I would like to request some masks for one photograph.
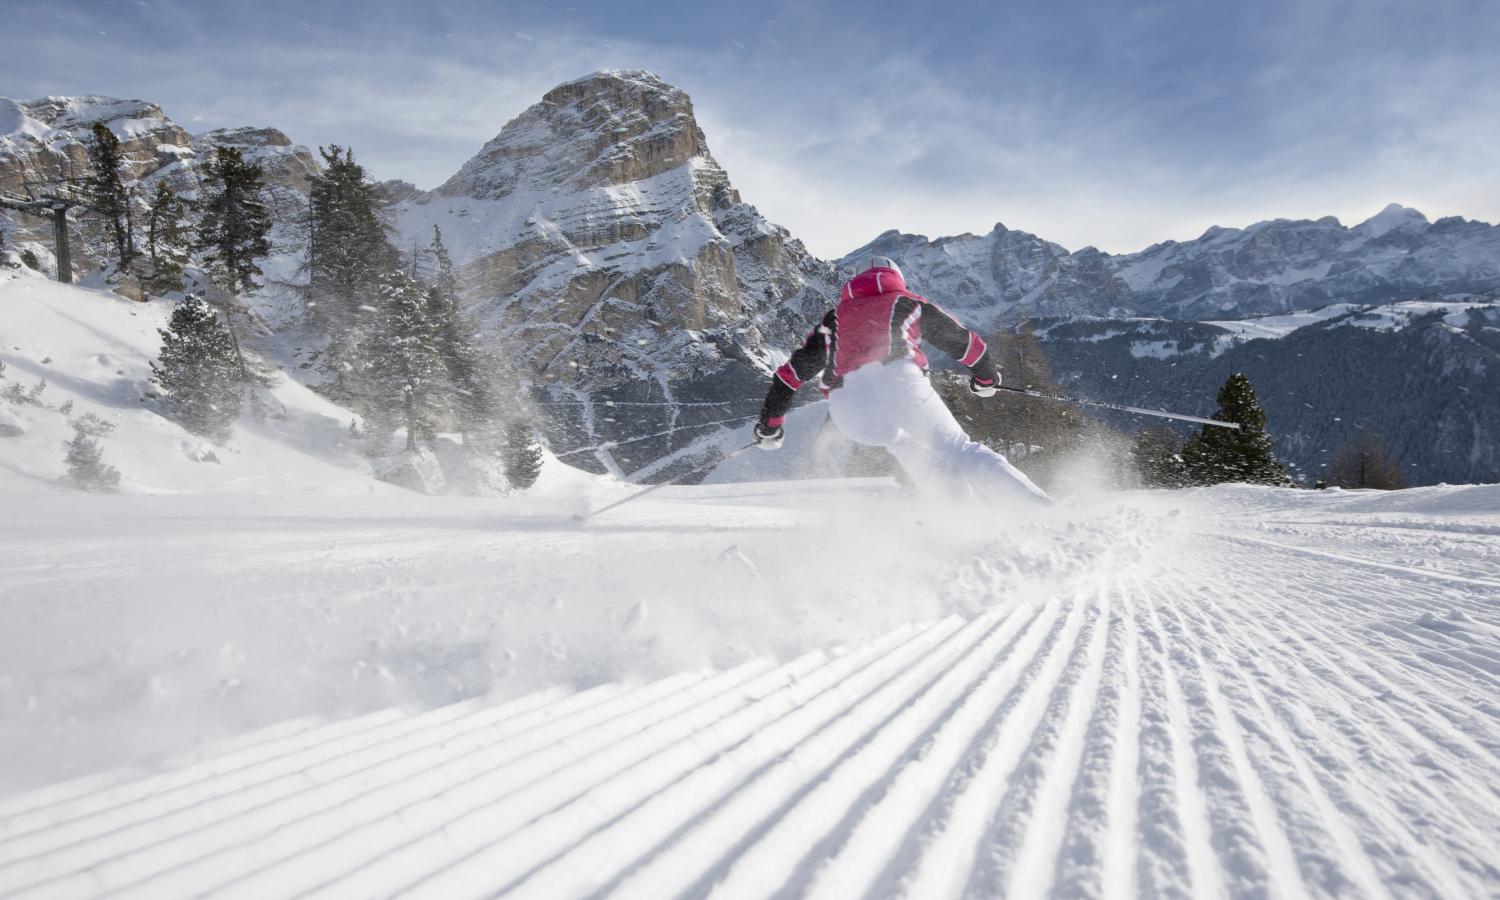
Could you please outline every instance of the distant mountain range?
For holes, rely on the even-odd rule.
[[[1334,302],[1366,304],[1449,293],[1476,293],[1500,288],[1500,226],[1451,216],[1431,223],[1420,212],[1393,203],[1365,222],[1347,228],[1332,216],[1313,221],[1278,219],[1241,228],[1211,228],[1194,241],[1159,243],[1133,254],[1110,255],[1089,247],[1073,252],[1038,237],[998,225],[988,234],[936,238],[887,231],[840,262],[876,252],[899,260],[910,281],[933,298],[991,324],[1044,315],[1151,316],[1185,320],[1234,319],[1318,308]]]
[[[1195,241],[1160,243],[1126,256],[1074,250],[998,225],[988,234],[931,239],[890,230],[838,262],[821,261],[742,199],[710,152],[687,94],[645,71],[607,71],[557,86],[506,126],[449,180],[431,192],[387,181],[393,231],[403,251],[425,245],[438,225],[460,269],[466,303],[487,341],[511,361],[554,450],[581,467],[651,480],[709,460],[732,444],[756,412],[768,373],[835,296],[841,267],[853,256],[874,252],[898,258],[915,288],[986,330],[1036,319],[1061,377],[1078,390],[1203,411],[1228,368],[1244,367],[1264,396],[1280,449],[1306,470],[1348,435],[1337,427],[1358,420],[1387,434],[1417,480],[1500,480],[1500,422],[1495,421],[1498,318],[1490,314],[1500,282],[1500,227],[1454,217],[1431,221],[1395,203],[1366,222],[1347,228],[1334,219],[1268,221],[1240,229],[1212,228]],[[88,125],[102,120],[120,137],[132,174],[145,187],[160,178],[189,193],[197,189],[199,162],[214,146],[237,145],[268,166],[277,220],[273,281],[295,281],[304,249],[297,225],[317,158],[273,128],[229,129],[192,137],[152,104],[97,96],[0,102],[0,191],[18,194],[37,182],[83,174]],[[50,264],[46,223],[0,209],[7,247],[25,247]],[[295,333],[295,305],[274,286],[253,300],[269,332]],[[306,341],[269,335],[263,346],[287,372],[308,380]],[[1393,311],[1382,329],[1359,327],[1371,306]],[[1409,315],[1417,298],[1443,304],[1441,315]],[[87,239],[77,264],[92,262]]]

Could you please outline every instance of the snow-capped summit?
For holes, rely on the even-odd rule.
[[[1242,228],[1212,227],[1192,242],[1166,241],[1132,254],[1111,255],[1089,248],[1072,252],[1035,236],[998,227],[983,238],[970,235],[934,239],[888,231],[845,259],[873,251],[897,257],[916,288],[990,323],[1040,315],[1154,316],[1179,319],[1215,319],[1277,314],[1325,306],[1334,302],[1374,303],[1433,293],[1486,291],[1500,287],[1500,226],[1454,218],[1432,224],[1418,211],[1393,203],[1372,218],[1350,229],[1330,215],[1316,220],[1273,219]]]
[[[555,403],[549,433],[554,447],[589,447],[660,431],[663,436],[573,461],[628,472],[682,449],[709,432],[683,427],[694,415],[671,405],[684,400],[706,403],[701,420],[723,419],[730,408],[748,410],[775,352],[799,336],[808,316],[835,292],[833,270],[744,202],[710,152],[687,94],[647,71],[611,69],[560,85],[510,122],[448,181],[432,192],[412,195],[393,209],[402,248],[425,246],[437,225],[460,270],[467,300],[491,340]],[[608,400],[647,403],[625,421],[595,404]]]
[[[1393,202],[1384,207],[1380,212],[1356,226],[1356,230],[1370,237],[1378,237],[1398,228],[1417,229],[1425,229],[1429,224],[1428,218],[1419,211]]]

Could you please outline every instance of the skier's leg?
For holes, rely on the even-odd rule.
[[[928,456],[927,466],[949,476],[966,481],[982,494],[997,491],[1049,504],[1051,498],[1002,455],[980,443],[970,439],[923,375],[915,366],[908,366],[910,371],[898,369],[892,373],[891,395],[900,399],[894,406],[907,446],[889,448],[906,465],[906,457],[913,457],[913,465],[922,465],[915,457]]]

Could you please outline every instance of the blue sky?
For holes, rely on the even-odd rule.
[[[142,0],[0,0],[0,96],[94,93],[149,99],[193,131],[229,125],[276,125],[302,144],[349,143],[377,176],[436,186],[548,87],[604,67],[647,68],[690,92],[713,151],[745,198],[828,258],[849,251],[887,228],[934,235],[987,231],[998,221],[1076,249],[1089,244],[1122,253],[1165,239],[1191,239],[1213,224],[1242,225],[1265,218],[1334,216],[1355,223],[1395,200],[1428,213],[1500,221],[1500,3],[1484,0],[1310,2],[754,3],[440,0],[429,3]]]

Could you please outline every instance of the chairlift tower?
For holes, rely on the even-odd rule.
[[[69,185],[69,181],[26,182],[28,197],[23,198],[0,192],[0,207],[40,217],[50,217],[53,225],[54,256],[56,260],[57,280],[61,283],[72,283],[70,242],[67,224],[67,212],[74,207],[88,207],[84,202],[63,192],[52,190],[39,192],[35,189],[48,185]]]

